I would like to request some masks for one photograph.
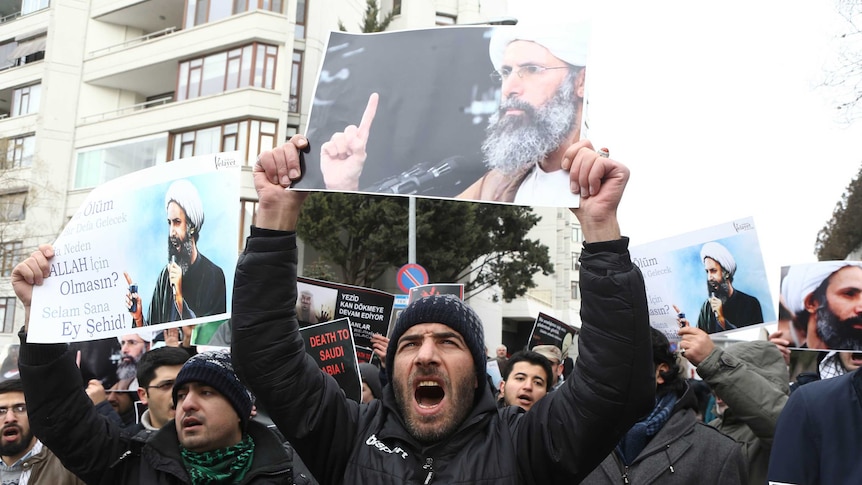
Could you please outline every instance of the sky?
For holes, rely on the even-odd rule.
[[[593,26],[591,52],[587,68],[590,138],[594,145],[608,147],[612,157],[631,167],[631,177],[619,214],[622,231],[637,245],[751,216],[755,222],[773,297],[777,300],[780,266],[815,261],[814,247],[818,231],[825,225],[844,190],[862,166],[862,121],[849,125],[838,116],[833,93],[821,85],[836,50],[836,33],[842,24],[833,1],[767,0],[718,2],[663,1],[659,2],[611,1],[593,3]],[[517,15],[516,0],[510,8]],[[552,2],[558,7],[569,3]]]

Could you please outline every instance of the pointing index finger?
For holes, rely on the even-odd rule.
[[[370,96],[358,128],[359,135],[363,137],[367,137],[370,131],[371,125],[376,114],[379,99],[379,95],[373,92]]]

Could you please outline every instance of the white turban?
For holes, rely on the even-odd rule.
[[[172,201],[177,203],[185,212],[189,224],[195,227],[197,232],[199,232],[204,222],[204,213],[202,203],[198,191],[192,183],[185,179],[181,179],[175,181],[169,188],[165,196],[165,209]]]
[[[504,52],[509,43],[517,40],[530,41],[543,46],[550,51],[552,55],[573,66],[586,66],[590,35],[590,22],[585,16],[574,13],[563,15],[559,18],[543,19],[532,19],[532,21],[520,21],[516,26],[502,26],[495,28],[489,43],[489,53],[491,61],[497,71],[501,68]]]
[[[709,258],[715,261],[725,270],[729,273],[731,277],[735,274],[737,267],[735,260],[728,250],[722,245],[716,242],[707,242],[702,248],[700,253],[701,261],[708,257]]]
[[[822,262],[791,266],[781,284],[781,296],[786,307],[795,315],[805,309],[805,299],[818,288],[823,281],[842,268],[849,266],[862,267],[862,262],[848,261],[824,261]]]
[[[143,329],[135,329],[134,333],[142,338],[146,342],[152,342],[153,338],[153,332],[149,330]],[[117,340],[122,343],[124,335],[118,335]],[[127,336],[131,334],[126,334]]]

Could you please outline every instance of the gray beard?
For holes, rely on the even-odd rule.
[[[825,304],[816,310],[817,321],[816,332],[819,338],[826,344],[829,349],[836,350],[841,350],[862,351],[862,332],[853,328],[852,325],[862,323],[862,317],[854,317],[845,320],[841,320],[828,308],[828,304]]]
[[[571,76],[567,76],[553,98],[538,108],[516,98],[504,99],[498,111],[491,116],[490,123],[486,129],[486,138],[481,146],[488,169],[496,169],[507,175],[511,175],[520,169],[534,165],[542,161],[552,152],[560,147],[576,126],[577,120],[577,102],[574,92],[574,85]],[[504,116],[505,111],[512,108],[524,111],[520,116]]]
[[[135,378],[137,370],[136,367],[139,359],[135,359],[131,362],[121,359],[118,365],[116,373],[117,373],[117,377],[121,380],[126,380]]]

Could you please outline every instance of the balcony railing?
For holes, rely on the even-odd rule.
[[[132,39],[125,41],[124,42],[89,52],[89,56],[93,57],[111,52],[115,50],[122,50],[132,45],[142,43],[150,40],[156,38],[172,34],[177,30],[177,27],[173,26]]]
[[[21,16],[21,12],[19,11],[14,13],[13,13],[1,18],[0,19],[0,23],[3,23],[11,21]]]
[[[97,114],[86,116],[81,119],[82,124],[87,124],[114,118],[127,114],[158,106],[167,104],[173,102],[173,96],[171,95],[128,106],[119,109]]]

